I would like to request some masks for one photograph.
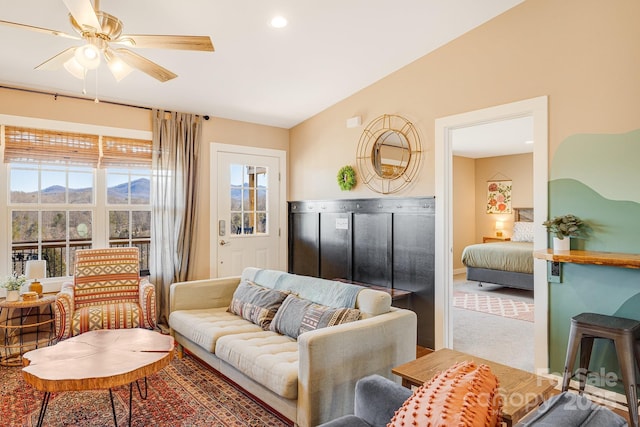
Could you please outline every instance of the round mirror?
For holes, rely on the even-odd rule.
[[[406,137],[401,133],[394,130],[387,130],[377,137],[373,145],[371,155],[371,161],[376,174],[382,178],[387,179],[394,179],[402,175],[409,163],[411,153],[409,143]]]
[[[411,183],[420,169],[422,150],[418,132],[411,122],[401,116],[385,114],[371,121],[364,130],[361,135],[357,151],[358,180],[377,192],[385,194],[398,192]]]

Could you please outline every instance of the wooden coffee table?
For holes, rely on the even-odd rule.
[[[503,399],[503,406],[502,410],[503,422],[510,427],[515,424],[527,414],[550,396],[557,382],[554,380],[539,376],[526,371],[514,368],[474,356],[449,349],[442,349],[392,369],[393,373],[401,377],[403,386],[410,388],[414,386],[420,386],[441,372],[447,369],[456,363],[464,361],[473,361],[478,364],[487,364],[499,380],[499,391]]]
[[[25,366],[22,370],[25,381],[44,394],[37,426],[42,426],[51,392],[109,389],[114,421],[117,427],[116,415],[111,388],[129,383],[129,425],[131,425],[132,395],[132,388],[135,381],[142,400],[147,398],[147,376],[155,373],[167,366],[173,358],[174,344],[173,337],[144,329],[137,328],[131,329],[101,330],[87,332],[60,342],[56,345],[27,352],[23,356],[23,362]],[[144,396],[137,381],[144,378]]]

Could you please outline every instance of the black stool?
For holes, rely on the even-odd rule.
[[[608,339],[613,341],[621,371],[623,384],[627,400],[631,426],[638,427],[638,404],[636,388],[636,364],[640,368],[640,321],[618,317],[592,313],[582,313],[572,318],[563,378],[562,391],[567,391],[572,376],[575,359],[580,347],[580,373],[579,377],[580,393],[584,391],[589,363],[594,340],[596,338]]]

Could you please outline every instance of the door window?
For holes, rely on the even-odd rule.
[[[267,207],[268,189],[268,168],[264,166],[237,164],[230,164],[230,234],[235,235],[265,235],[268,229],[268,211]]]

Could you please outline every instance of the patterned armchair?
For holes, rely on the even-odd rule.
[[[59,293],[54,307],[56,323],[56,334],[58,339],[65,339],[91,330],[129,328],[141,327],[151,329],[156,327],[155,286],[146,280],[141,280],[139,274],[139,253],[137,247],[123,247],[121,248],[93,249],[76,250],[76,263],[73,283],[64,284]]]

